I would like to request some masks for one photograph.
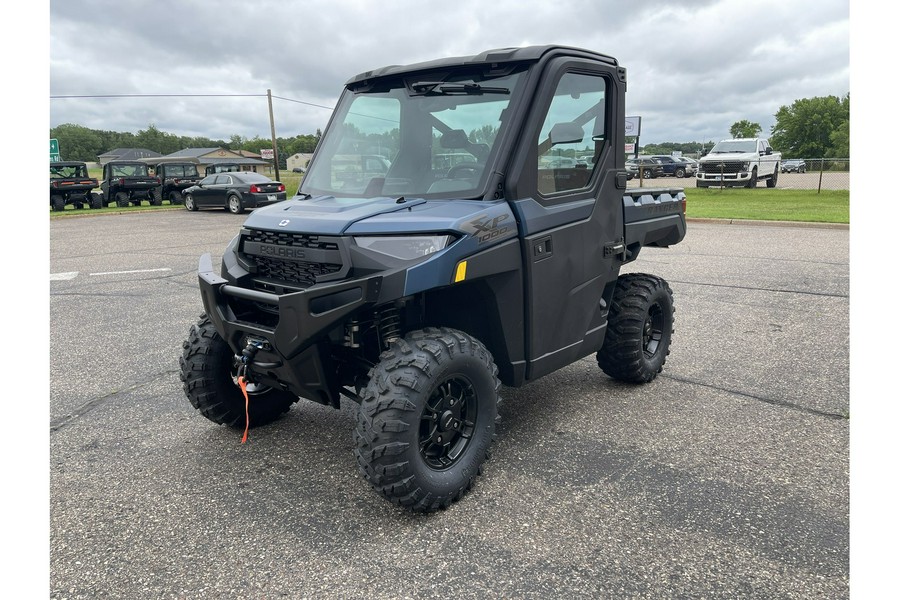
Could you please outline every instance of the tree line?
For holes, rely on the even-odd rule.
[[[260,154],[260,150],[272,148],[272,140],[258,137],[246,138],[233,134],[228,141],[201,137],[179,136],[161,131],[153,124],[135,134],[130,132],[118,132],[92,129],[74,124],[63,124],[50,129],[50,138],[59,140],[61,159],[89,162],[98,161],[98,156],[116,148],[143,148],[166,155],[188,148],[224,148],[234,151],[242,150]],[[286,158],[296,153],[313,153],[322,132],[318,129],[315,134],[306,134],[288,138],[276,137],[281,169],[286,167]]]

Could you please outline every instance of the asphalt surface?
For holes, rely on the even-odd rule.
[[[408,514],[380,498],[359,475],[351,450],[356,408],[349,400],[340,411],[303,401],[276,424],[252,430],[247,445],[240,445],[240,432],[209,423],[187,403],[177,373],[182,341],[201,310],[195,274],[199,254],[211,252],[215,262],[244,219],[221,211],[190,213],[182,210],[50,220],[50,598],[70,598],[846,598],[849,594],[849,325],[848,229],[702,223],[690,223],[686,241],[668,250],[646,249],[628,269],[666,277],[674,291],[677,310],[674,344],[663,374],[647,386],[622,385],[605,376],[590,357],[519,389],[503,388],[502,424],[492,457],[472,492],[449,510],[427,516]]]

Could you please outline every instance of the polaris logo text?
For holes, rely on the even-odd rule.
[[[305,254],[303,250],[290,247],[261,244],[259,244],[258,249],[259,253],[262,254],[275,257],[295,259],[301,259],[305,258]]]

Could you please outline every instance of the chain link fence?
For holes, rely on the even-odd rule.
[[[781,162],[776,189],[823,190],[850,190],[850,160],[845,158],[835,159],[815,158],[817,159],[786,159]],[[664,185],[659,176],[651,178],[648,167],[646,171],[638,172],[633,179],[628,182],[628,187],[637,187],[641,185],[641,176],[643,176],[643,186],[673,185],[688,188],[694,186],[689,177],[679,179],[674,183],[675,178],[667,176],[668,181]],[[765,182],[761,181],[757,186],[765,188]]]
[[[777,187],[788,189],[843,190],[850,190],[850,159],[828,159],[818,158],[816,159],[787,159],[782,161],[781,170]]]

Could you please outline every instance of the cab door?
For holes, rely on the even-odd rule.
[[[617,177],[617,159],[623,161],[624,92],[617,67],[573,58],[555,58],[543,73],[511,172],[512,205],[521,228],[525,282],[526,379],[535,379],[598,350],[604,338],[608,304],[621,261],[614,251],[624,232],[622,194],[625,183],[624,171]]]

